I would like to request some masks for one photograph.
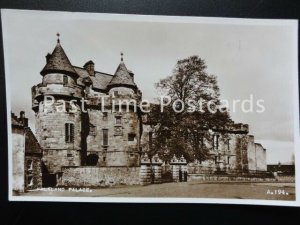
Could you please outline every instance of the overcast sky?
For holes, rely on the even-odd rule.
[[[154,83],[171,74],[177,60],[193,55],[198,55],[206,61],[208,73],[216,75],[221,92],[221,98],[231,101],[235,99],[249,99],[250,94],[254,94],[254,99],[264,99],[265,113],[244,113],[239,110],[231,115],[236,122],[248,123],[250,127],[250,134],[267,149],[267,163],[287,162],[291,159],[294,149],[294,111],[293,80],[297,75],[297,39],[296,26],[287,25],[279,21],[268,25],[263,21],[245,20],[246,24],[242,25],[240,21],[235,21],[220,19],[215,22],[200,19],[195,23],[188,22],[174,23],[175,19],[168,22],[146,22],[147,18],[143,17],[134,22],[131,16],[125,22],[118,16],[103,19],[103,15],[97,14],[90,14],[23,11],[5,11],[2,16],[7,77],[10,83],[12,112],[17,113],[21,110],[25,110],[30,120],[30,126],[34,129],[34,115],[31,109],[31,87],[41,82],[42,78],[40,72],[45,64],[45,55],[52,52],[56,44],[56,33],[59,32],[61,43],[72,64],[78,66],[82,66],[89,60],[93,60],[97,71],[109,73],[114,73],[120,61],[120,52],[124,51],[124,60],[127,67],[135,73],[135,81],[143,93],[144,99],[152,99],[160,94],[155,90]]]

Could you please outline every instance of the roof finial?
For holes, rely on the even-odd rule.
[[[57,39],[57,43],[60,43],[60,38],[59,40],[60,34],[58,33],[56,34],[58,38]]]
[[[119,53],[121,54],[121,60],[123,63],[123,54],[124,56],[123,52]]]

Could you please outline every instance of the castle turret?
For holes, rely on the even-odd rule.
[[[47,55],[46,60],[46,64],[40,73],[43,77],[42,83],[32,87],[32,95],[33,105],[32,107],[35,112],[36,118],[36,135],[39,142],[44,150],[43,161],[49,173],[53,173],[54,174],[60,172],[62,166],[79,166],[81,163],[81,111],[79,105],[79,99],[82,97],[83,91],[81,87],[77,85],[76,81],[78,76],[60,43],[59,37],[57,43],[52,53]]]
[[[140,151],[140,144],[141,120],[138,107],[141,97],[137,87],[133,80],[133,73],[128,71],[123,60],[123,53],[121,53],[121,61],[115,73],[107,87],[108,89],[108,93],[112,100],[112,110],[114,119],[113,120],[114,126],[112,135],[115,141],[111,143],[107,151],[107,165],[114,166],[135,166],[139,165]]]
[[[108,85],[108,88],[111,89],[115,87],[125,87],[136,91],[137,87],[133,80],[133,74],[131,71],[127,69],[125,64],[123,60],[123,53],[121,53],[121,61],[112,79]]]

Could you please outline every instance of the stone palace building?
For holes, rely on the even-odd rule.
[[[142,98],[142,94],[134,80],[134,73],[127,68],[121,55],[121,61],[114,74],[109,74],[95,71],[93,61],[88,61],[81,67],[72,65],[58,38],[55,48],[52,53],[48,53],[46,57],[46,64],[40,73],[42,78],[40,83],[32,87],[32,108],[35,114],[36,138],[42,150],[43,180],[45,185],[71,184],[77,175],[84,182],[80,185],[91,185],[114,183],[116,179],[123,180],[119,183],[133,184],[138,182],[141,158],[148,148],[147,144],[152,133],[152,129],[149,125],[143,124],[143,115],[138,107],[135,111],[133,106],[129,105],[129,111],[123,100],[135,100],[138,104]],[[266,171],[266,150],[261,145],[254,142],[254,137],[248,134],[248,124],[233,124],[224,131],[215,130],[210,130],[213,142],[206,141],[206,145],[210,146],[211,150],[212,160],[192,164],[204,168],[220,168],[224,170]],[[45,102],[46,95],[55,97],[48,100],[54,104]],[[221,136],[225,131],[228,138],[224,142]],[[62,108],[66,109],[64,112],[58,111]],[[113,101],[119,103],[113,106]]]

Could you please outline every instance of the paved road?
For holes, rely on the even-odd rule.
[[[295,200],[295,184],[291,183],[248,183],[236,182],[210,183],[198,181],[193,181],[186,183],[170,183],[156,184],[145,186],[126,186],[106,188],[92,189],[87,192],[75,192],[82,190],[78,189],[71,189],[65,188],[64,192],[63,190],[58,191],[56,190],[50,191],[31,191],[21,195],[30,196],[77,196],[118,197],[171,197],[216,198],[250,199],[282,200]]]

